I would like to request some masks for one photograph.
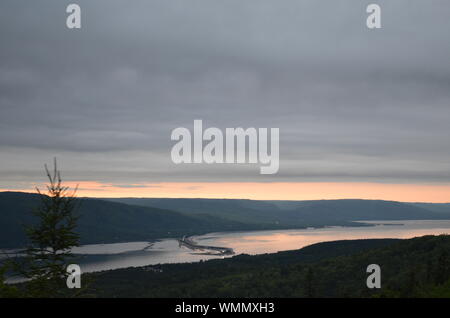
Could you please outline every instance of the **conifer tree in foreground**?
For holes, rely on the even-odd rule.
[[[43,193],[37,188],[41,198],[41,204],[33,212],[37,219],[35,224],[26,227],[26,231],[29,241],[29,245],[23,252],[24,258],[18,258],[14,263],[13,269],[19,275],[28,279],[23,290],[24,297],[60,297],[69,295],[66,283],[68,275],[66,269],[74,256],[71,252],[72,248],[79,245],[79,236],[75,231],[78,218],[75,213],[77,202],[75,194],[77,189],[70,193],[68,187],[62,185],[60,173],[55,159],[52,172],[45,164],[45,170],[49,181],[46,193]]]

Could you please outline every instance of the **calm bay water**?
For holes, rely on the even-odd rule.
[[[298,249],[315,243],[338,240],[378,238],[409,238],[426,235],[450,234],[450,220],[403,221],[363,221],[375,226],[368,227],[337,227],[315,228],[296,230],[285,230],[238,232],[214,233],[192,237],[200,245],[227,247],[234,249],[236,254],[253,254],[274,253],[280,251]],[[154,242],[136,242],[108,244],[84,245],[73,250],[79,255],[78,262],[81,266],[83,272],[89,272],[113,269],[170,263],[178,263],[193,262],[224,257],[220,256],[205,255],[198,251],[193,251],[179,245],[177,239],[165,239]]]

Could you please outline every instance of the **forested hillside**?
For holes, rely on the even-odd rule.
[[[363,226],[352,221],[359,220],[395,220],[418,219],[450,219],[450,214],[438,208],[439,212],[422,207],[398,202],[374,200],[329,200],[307,201],[271,201],[204,199],[94,199],[80,198],[76,213],[80,216],[77,231],[81,237],[81,244],[96,243],[106,243],[147,240],[224,231],[286,229],[343,225],[348,226]],[[0,192],[0,248],[11,248],[20,247],[26,244],[24,225],[35,222],[31,211],[40,204],[39,195],[28,193]]]
[[[245,225],[236,222],[224,220],[210,216],[200,218],[187,216],[178,212],[155,208],[136,206],[93,199],[78,199],[78,207],[75,213],[80,216],[76,230],[80,235],[82,244],[95,243],[104,243],[147,240],[168,237],[179,237],[185,235],[204,233],[212,231],[221,231],[247,229]],[[24,225],[33,223],[35,219],[32,212],[40,203],[40,198],[38,194],[3,192],[0,196],[0,248],[14,248],[23,246],[26,242]]]
[[[450,236],[427,236],[405,240],[394,240],[390,239],[342,241],[315,244],[299,250],[252,256],[242,255],[228,259],[189,264],[171,264],[109,271],[91,275],[95,282],[93,293],[99,297],[450,297]],[[369,264],[378,264],[381,268],[382,289],[367,289],[366,284],[366,269]]]
[[[450,212],[438,212],[422,207],[400,202],[377,200],[358,200],[354,199],[336,200],[290,201],[271,201],[228,199],[191,199],[149,198],[118,198],[109,200],[129,204],[151,207],[165,208],[185,214],[190,215],[207,214],[213,216],[244,223],[254,223],[256,220],[261,223],[269,225],[285,225],[312,226],[335,225],[350,225],[350,221],[361,220],[389,220],[426,219],[450,219]]]

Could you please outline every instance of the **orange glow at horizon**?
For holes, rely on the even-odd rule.
[[[267,183],[245,182],[224,182],[220,183],[206,182],[172,182],[120,185],[90,181],[81,181],[79,182],[68,182],[64,184],[72,188],[78,185],[77,196],[82,197],[145,197],[150,198],[154,197],[165,198],[217,198],[240,199],[269,200],[307,200],[330,199],[376,199],[409,202],[430,202],[439,203],[450,202],[450,184],[397,184],[337,182],[290,182]],[[31,185],[28,189],[0,189],[0,191],[13,191],[36,192]],[[44,190],[44,185],[39,187]]]

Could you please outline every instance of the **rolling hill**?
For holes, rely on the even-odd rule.
[[[307,201],[269,201],[210,199],[150,199],[142,198],[98,199],[80,198],[78,213],[80,217],[77,230],[81,237],[81,244],[136,241],[170,237],[180,237],[184,235],[202,234],[210,232],[280,229],[286,229],[342,225],[361,226],[352,222],[358,220],[395,220],[418,219],[450,219],[450,213],[441,210],[432,212],[430,208],[400,202],[373,200],[329,200]],[[13,192],[0,192],[0,248],[22,246],[27,242],[22,225],[31,224],[35,221],[31,211],[40,203],[40,197],[36,194]]]
[[[200,214],[205,214],[213,216],[219,216],[224,219],[245,223],[253,223],[257,222],[263,224],[285,226],[289,225],[296,226],[347,225],[354,220],[395,220],[418,219],[450,219],[450,213],[433,211],[422,207],[394,201],[348,199],[344,200],[285,201],[266,201],[230,199],[183,199],[120,198],[107,200],[129,204],[151,207],[165,208],[192,216]]]
[[[450,203],[409,203],[410,205],[422,208],[435,212],[445,214],[450,214]]]
[[[114,202],[110,202],[94,199],[79,199],[79,206],[77,213],[80,217],[77,230],[81,237],[81,244],[96,243],[104,243],[145,240],[168,237],[176,237],[213,231],[234,230],[246,229],[245,225],[209,216],[201,217],[192,217],[176,212],[162,209],[128,205]],[[35,221],[31,211],[40,204],[40,195],[27,193],[3,192],[0,195],[0,247],[21,247],[27,242],[22,225],[31,224]]]

